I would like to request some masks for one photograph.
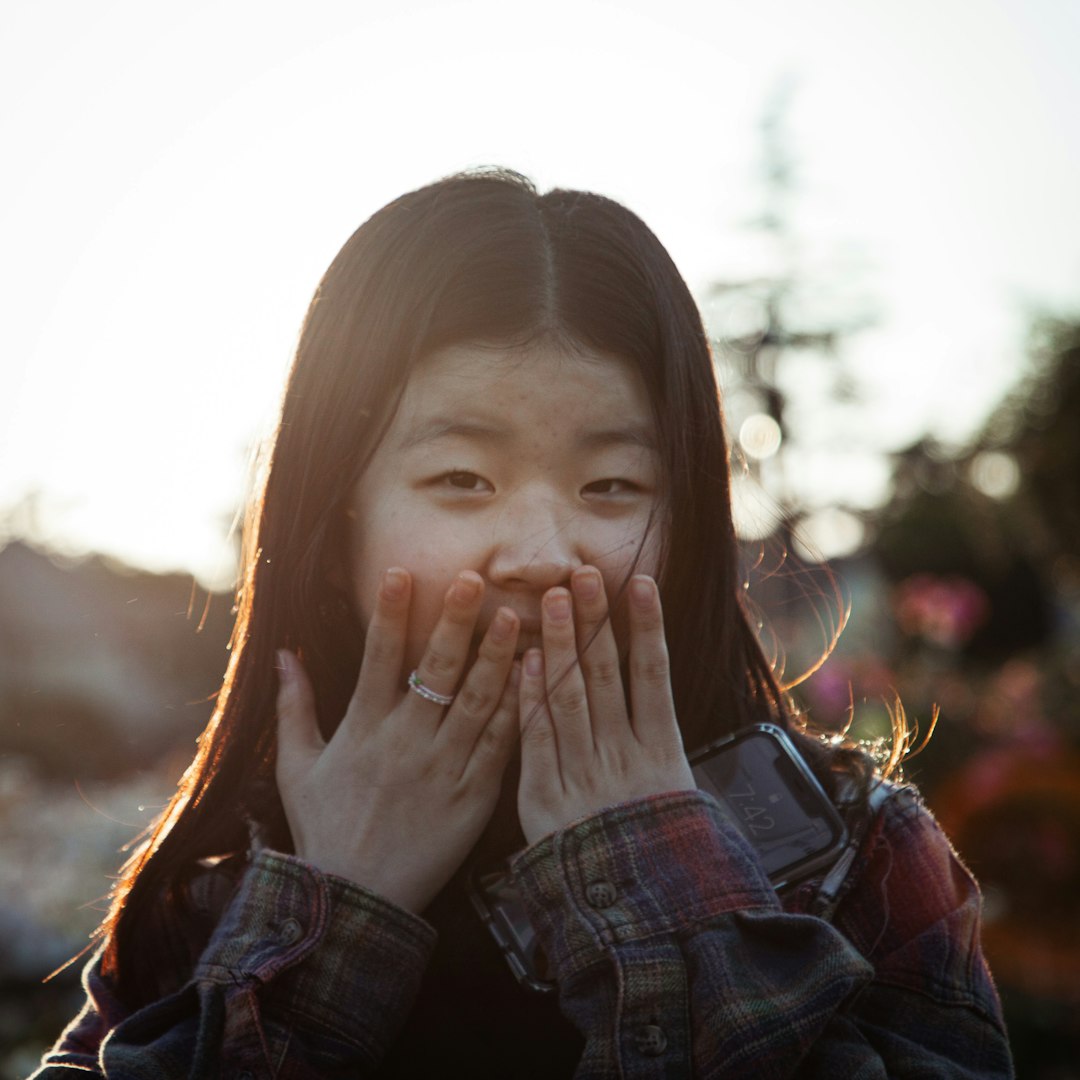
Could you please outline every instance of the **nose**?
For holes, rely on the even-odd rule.
[[[565,507],[554,497],[523,490],[500,514],[489,561],[487,576],[490,582],[509,591],[522,590],[542,591],[554,586],[567,583],[573,570],[583,564],[579,542],[576,508]]]

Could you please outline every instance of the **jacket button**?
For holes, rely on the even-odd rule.
[[[596,881],[588,885],[586,889],[586,898],[591,907],[602,909],[612,906],[615,902],[617,897],[616,888],[609,881]]]
[[[303,935],[303,929],[299,921],[293,917],[289,917],[282,922],[277,934],[277,938],[280,943],[286,946],[290,946],[296,943]]]
[[[645,1056],[655,1057],[663,1054],[667,1046],[667,1038],[662,1028],[656,1025],[646,1025],[638,1029],[635,1036],[636,1045],[638,1052]]]

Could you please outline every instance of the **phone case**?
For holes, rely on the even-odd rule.
[[[847,843],[847,830],[835,807],[787,734],[777,726],[763,722],[716,741],[689,758],[699,788],[713,796],[723,812],[753,846],[774,887],[779,893],[832,863]]]

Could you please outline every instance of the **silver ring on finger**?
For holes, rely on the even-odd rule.
[[[444,707],[451,705],[454,699],[454,695],[441,694],[424,685],[418,674],[418,670],[414,669],[408,677],[408,688],[426,700]]]

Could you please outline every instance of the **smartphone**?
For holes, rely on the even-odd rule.
[[[475,908],[489,930],[518,982],[529,990],[544,993],[554,990],[556,985],[551,978],[546,956],[538,941],[506,862],[488,872],[472,874],[468,880],[468,892]]]
[[[848,840],[846,826],[821,785],[803,759],[789,736],[776,725],[762,723],[745,728],[694,753],[689,759],[699,789],[713,795],[725,815],[754,848],[774,888],[780,892],[832,864],[846,845]]]
[[[753,847],[776,891],[785,890],[833,863],[847,844],[847,830],[835,807],[787,734],[776,725],[761,723],[742,729],[695,752],[689,759],[698,788],[714,797],[723,813]],[[485,872],[472,874],[468,889],[475,908],[489,929],[518,981],[532,990],[549,993],[555,985],[506,864]]]

